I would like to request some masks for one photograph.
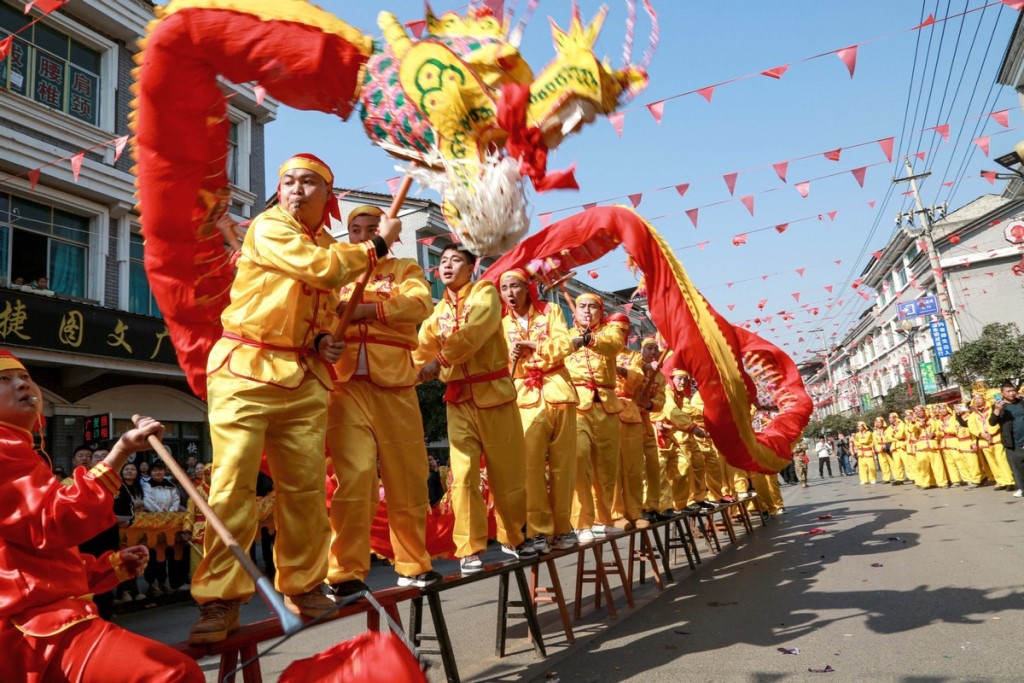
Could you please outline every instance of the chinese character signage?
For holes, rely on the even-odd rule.
[[[952,356],[952,351],[946,323],[943,319],[930,322],[930,329],[936,357],[941,358]]]
[[[176,355],[170,342],[165,324],[159,319],[104,308],[94,305],[40,296],[23,291],[0,288],[0,346],[18,346],[177,366]]]
[[[936,379],[936,374],[932,362],[921,362],[919,365],[922,384],[925,394],[931,394],[938,391],[938,387]]]
[[[28,49],[25,43],[15,39],[12,44],[11,50],[7,59],[0,62],[0,88],[8,89],[12,92],[23,95],[26,91],[26,79],[28,56]]]
[[[935,296],[926,296],[913,301],[900,303],[897,306],[897,312],[899,320],[928,315],[934,315],[938,313],[938,304]]]
[[[35,50],[35,66],[36,70],[34,99],[38,102],[52,108],[64,110],[64,85],[65,71],[63,62],[39,50]]]
[[[84,441],[87,443],[110,440],[112,437],[112,417],[110,413],[85,417],[84,436]]]
[[[68,113],[75,118],[94,125],[98,125],[98,100],[99,78],[70,64],[69,69],[69,100]]]

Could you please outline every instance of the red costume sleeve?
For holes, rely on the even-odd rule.
[[[113,496],[120,484],[120,477],[101,463],[89,471],[80,467],[74,471],[71,485],[65,486],[60,483],[31,448],[31,435],[26,439],[15,427],[0,426],[0,538],[21,545],[43,549],[73,547],[95,536],[99,530],[116,522],[113,512]]]
[[[89,588],[94,593],[101,593],[112,590],[122,581],[132,577],[126,573],[120,572],[115,569],[115,564],[120,567],[119,554],[114,551],[108,551],[98,557],[83,553],[81,557]]]

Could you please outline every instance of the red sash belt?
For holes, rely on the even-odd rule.
[[[313,348],[303,347],[293,347],[272,345],[252,340],[227,332],[223,332],[222,337],[233,340],[248,346],[266,350],[297,353],[301,355],[308,355],[314,352]]]
[[[616,385],[612,384],[601,384],[597,383],[593,380],[588,380],[584,382],[575,382],[573,386],[584,387],[592,391],[596,391],[599,388],[614,389]]]
[[[558,363],[557,365],[547,370],[542,370],[534,368],[526,368],[525,386],[531,389],[538,389],[542,388],[543,382],[543,377],[556,373],[564,368],[564,363]]]
[[[491,381],[510,377],[509,369],[506,367],[490,373],[469,376],[461,379],[453,380],[449,380],[443,398],[444,402],[459,403],[465,385]]]

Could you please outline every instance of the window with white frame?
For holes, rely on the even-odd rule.
[[[229,123],[228,138],[228,150],[226,158],[226,171],[228,180],[231,185],[246,191],[250,190],[249,166],[251,151],[251,121],[248,115],[242,112],[229,107],[228,114]]]
[[[28,98],[86,123],[96,126],[100,126],[101,62],[103,53],[86,45],[47,23],[39,22],[29,26],[31,18],[20,10],[0,0],[0,41],[21,30],[14,39],[6,59],[0,61],[0,89]]]
[[[9,194],[0,194],[0,274],[14,284],[74,297],[84,297],[86,292],[90,223],[89,218]]]
[[[129,246],[129,312],[156,317],[162,317],[153,295],[146,275],[143,261],[144,247],[144,241],[141,235],[131,232]]]

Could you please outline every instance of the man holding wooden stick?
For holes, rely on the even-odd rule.
[[[377,238],[359,245],[337,244],[323,228],[329,217],[341,218],[332,188],[334,177],[327,165],[312,155],[302,154],[290,158],[279,170],[278,205],[254,218],[242,245],[230,303],[221,316],[224,334],[211,351],[208,363],[208,404],[215,465],[208,504],[243,548],[252,544],[257,528],[255,483],[264,452],[277,490],[276,586],[285,596],[285,605],[294,613],[315,618],[335,608],[320,588],[327,574],[329,524],[324,506],[326,464],[323,456],[327,421],[327,394],[334,384],[328,366],[338,360],[344,344],[332,336],[337,300],[333,294],[365,270],[372,269],[397,238],[402,224],[396,220],[383,218]],[[192,594],[200,605],[201,617],[188,636],[191,643],[216,643],[238,628],[238,606],[254,594],[254,583],[219,536],[206,535],[205,554],[192,581]]]
[[[413,258],[383,258],[370,273],[360,300],[352,302],[354,285],[345,285],[339,295],[345,305],[354,306],[349,327],[344,332],[345,349],[336,366],[337,382],[328,402],[327,444],[338,485],[331,498],[331,538],[328,579],[336,596],[346,596],[368,589],[364,582],[370,570],[370,525],[379,505],[378,459],[385,496],[398,585],[424,588],[442,577],[433,571],[425,539],[426,521],[429,505],[427,485],[428,461],[411,352],[417,345],[417,326],[431,314],[434,306],[423,270]],[[346,219],[350,244],[363,244],[377,236],[384,212],[376,206],[364,205],[353,209]]]

